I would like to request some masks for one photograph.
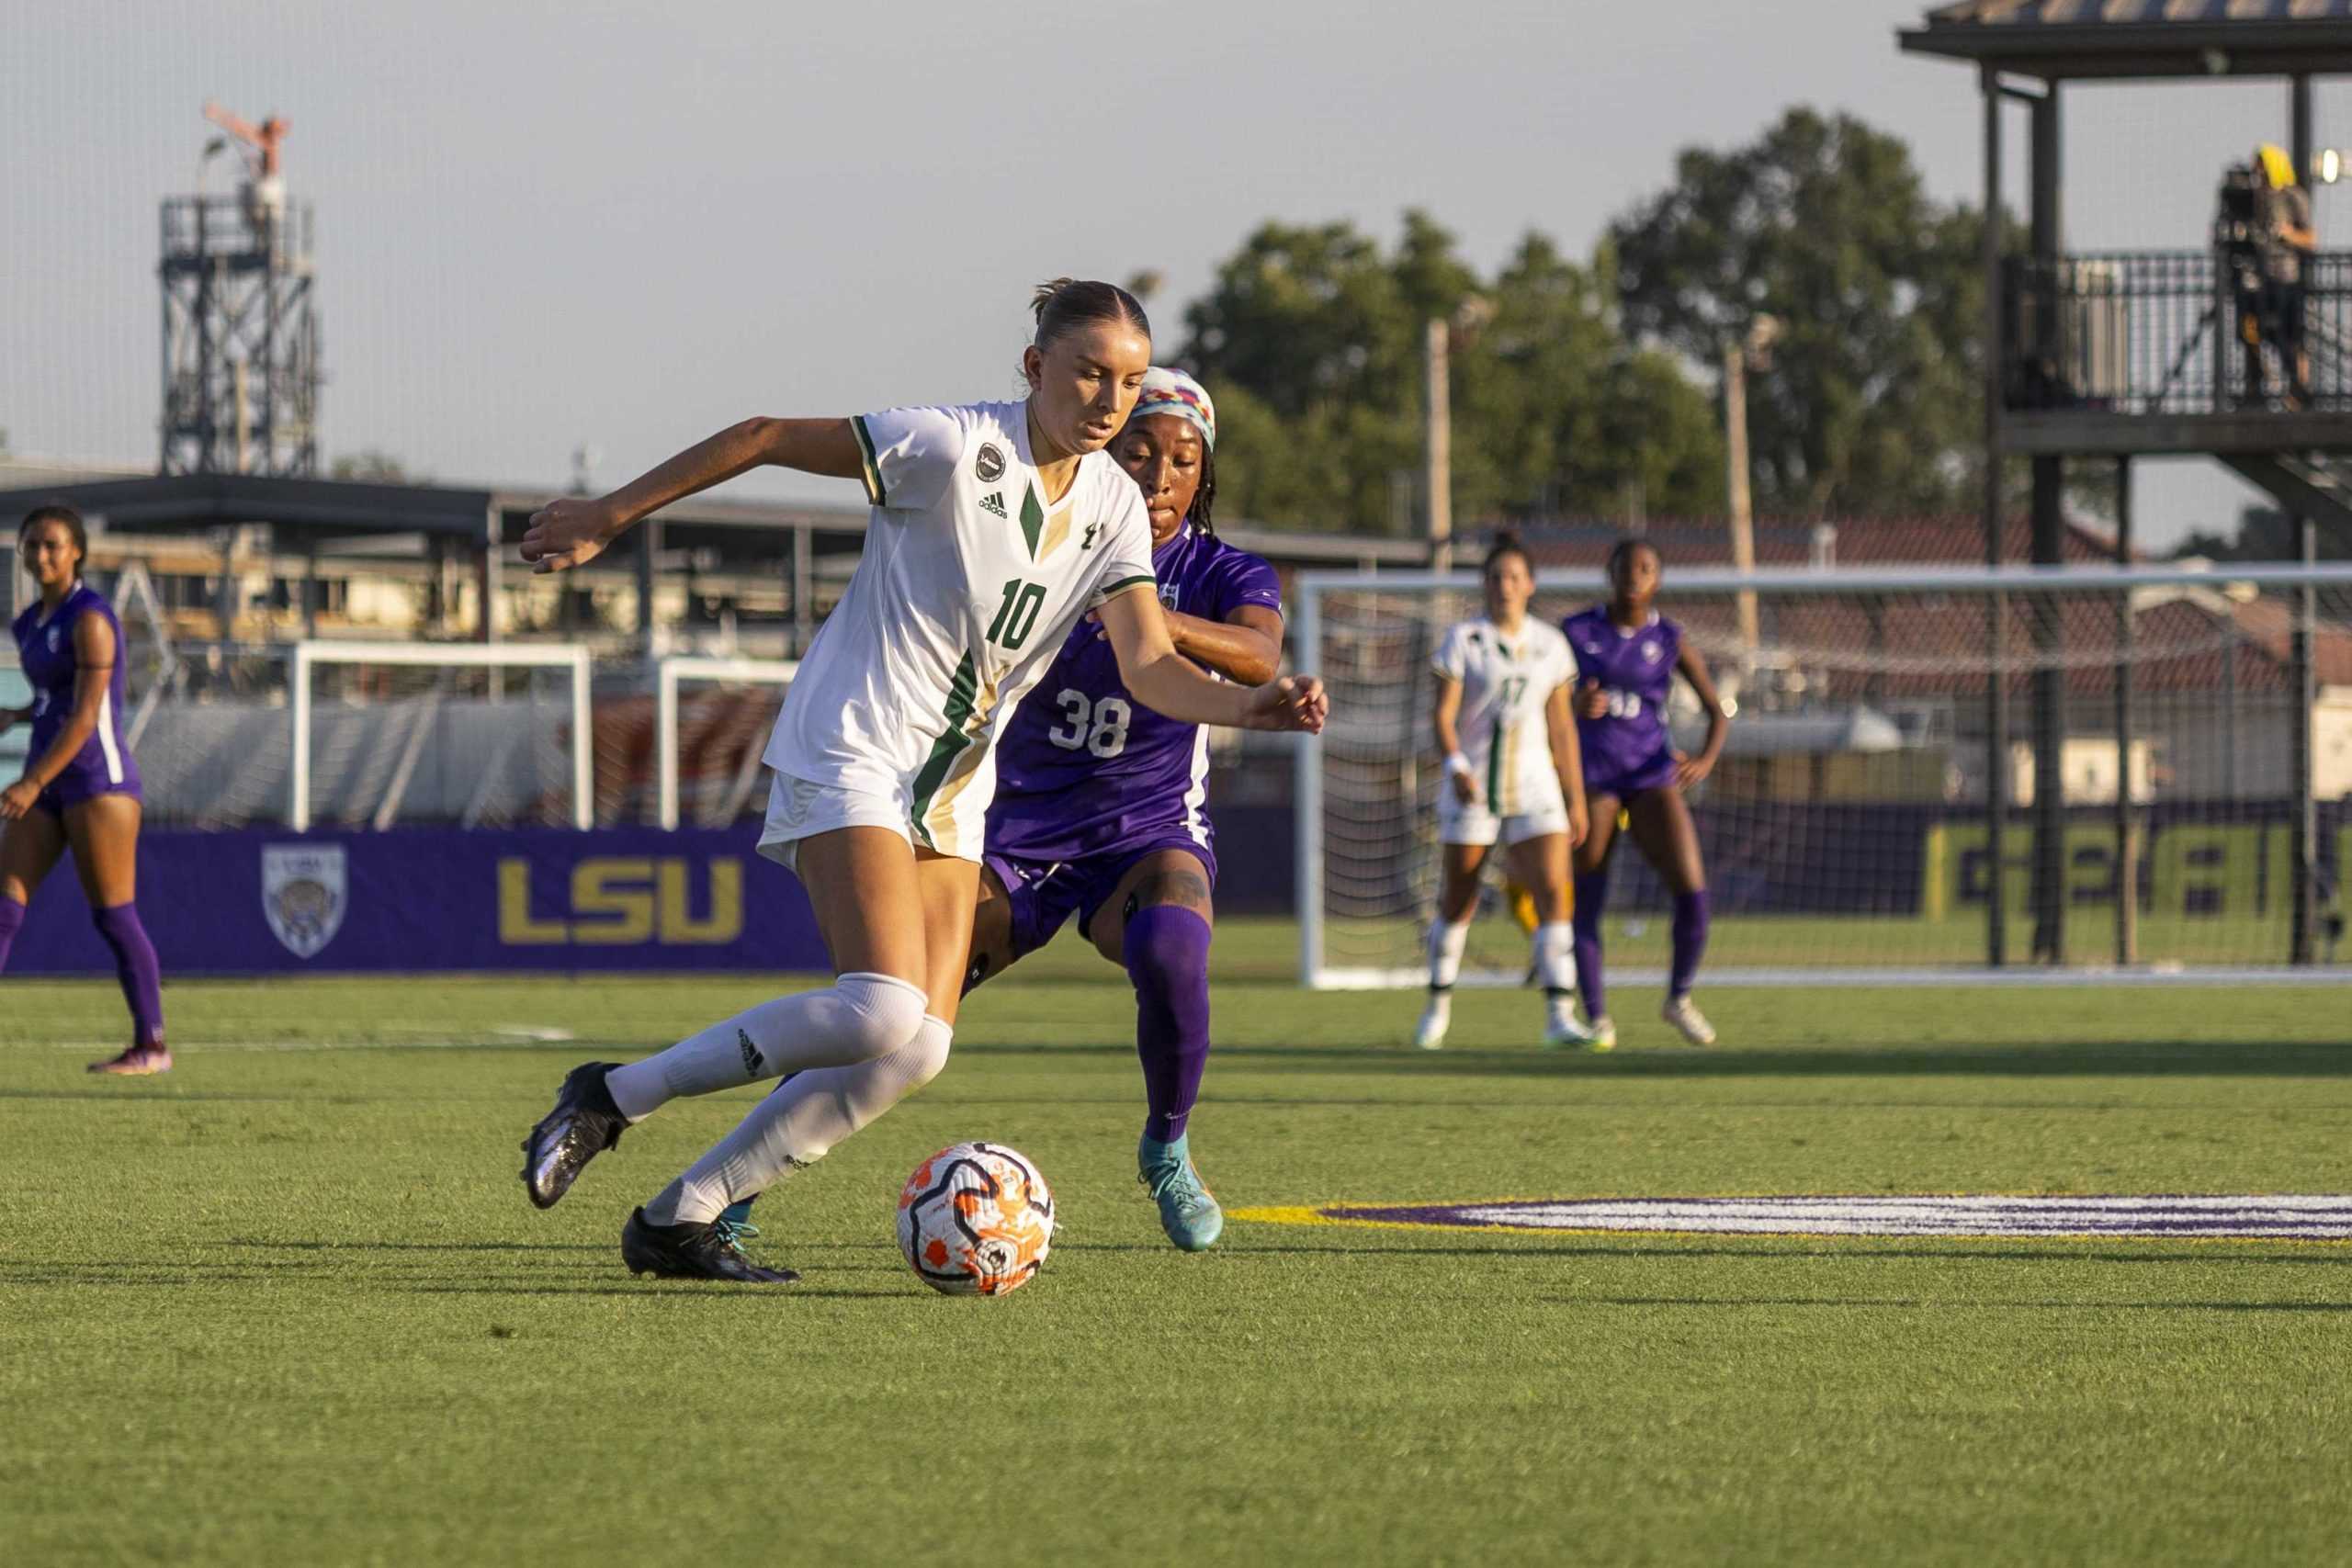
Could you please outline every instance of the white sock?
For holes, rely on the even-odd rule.
[[[1532,955],[1538,980],[1545,991],[1552,1017],[1564,1020],[1571,1017],[1575,998],[1575,981],[1573,950],[1573,926],[1567,921],[1540,924],[1532,940]]]
[[[840,975],[832,987],[772,1000],[695,1034],[652,1056],[613,1069],[605,1081],[618,1109],[634,1124],[673,1098],[708,1093],[808,1069],[842,1066],[887,1055],[910,1042],[923,1019],[928,998],[921,987],[904,980],[876,973],[855,972]]]
[[[1461,965],[1469,931],[1469,923],[1451,924],[1441,918],[1431,921],[1427,942],[1430,987],[1442,994],[1455,983]]]
[[[849,1066],[803,1071],[758,1104],[738,1126],[644,1208],[649,1221],[655,1224],[709,1223],[733,1201],[756,1196],[792,1171],[820,1159],[835,1145],[874,1121],[900,1100],[931,1080],[945,1066],[952,1041],[952,1025],[926,1013],[910,1042],[894,1052]]]

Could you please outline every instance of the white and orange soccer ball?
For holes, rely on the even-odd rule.
[[[920,1279],[943,1293],[1000,1295],[1019,1288],[1035,1276],[1048,1254],[1055,1223],[1054,1201],[1048,1185],[1033,1162],[1010,1147],[983,1141],[951,1145],[922,1162],[909,1178],[899,1199],[897,1224],[900,1251]]]

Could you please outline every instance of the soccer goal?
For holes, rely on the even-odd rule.
[[[725,826],[754,808],[763,771],[762,754],[785,694],[797,670],[797,661],[684,656],[663,659],[657,667],[654,721],[656,732],[656,820],[663,829],[676,829],[684,818],[699,826]]]
[[[223,829],[262,824],[382,829],[409,825],[590,827],[594,818],[590,655],[581,646],[310,642],[278,645],[182,647],[173,680],[140,706],[141,730],[132,744],[145,784],[148,820],[160,825]]]
[[[2352,979],[2343,932],[2343,873],[2352,863],[2352,566],[2166,567],[1668,571],[1658,604],[1706,660],[1736,717],[1714,774],[1690,794],[1715,913],[1706,977],[1723,984],[1886,984],[1925,979]],[[1417,986],[1438,875],[1433,803],[1442,773],[1431,735],[1430,654],[1447,626],[1482,612],[1473,575],[1315,573],[1296,583],[1295,661],[1329,682],[1330,725],[1298,750],[1296,866],[1304,983],[1323,988]],[[1611,975],[1635,984],[1664,978],[1670,900],[1629,839],[1620,837],[1602,929]],[[1526,938],[1498,912],[1476,922],[1463,983],[1520,984],[1528,967]],[[1554,623],[1602,596],[1599,574],[1544,572],[1532,613]],[[1679,747],[1695,751],[1704,730],[1693,698],[1679,682],[1670,719]]]
[[[288,659],[288,827],[305,829],[317,818],[381,829],[403,821],[446,822],[469,828],[540,823],[586,829],[594,821],[591,663],[588,649],[579,646],[352,643],[308,641],[292,644]]]

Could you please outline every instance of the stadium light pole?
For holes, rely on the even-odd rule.
[[[1450,572],[1453,563],[1453,525],[1451,483],[1450,360],[1456,337],[1466,344],[1493,315],[1492,302],[1481,296],[1469,294],[1460,302],[1451,317],[1431,317],[1425,324],[1424,458],[1425,525],[1430,570]]]
[[[1452,570],[1451,463],[1450,458],[1450,324],[1442,318],[1430,318],[1425,328],[1425,398],[1424,460],[1425,521],[1430,570],[1442,573]]]
[[[1730,539],[1733,566],[1745,574],[1755,570],[1750,461],[1747,409],[1747,371],[1769,369],[1770,349],[1781,330],[1776,317],[1760,313],[1741,337],[1724,342],[1723,368]],[[1758,600],[1753,592],[1742,592],[1736,597],[1736,616],[1746,673],[1751,671],[1761,640]]]

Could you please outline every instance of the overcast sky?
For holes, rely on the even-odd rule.
[[[1154,7],[1038,4],[808,6],[732,0],[659,6],[410,0],[389,6],[168,4],[125,6],[0,0],[0,423],[18,454],[152,464],[159,377],[156,200],[195,187],[206,97],[291,119],[286,163],[294,198],[316,206],[328,455],[378,447],[450,481],[561,482],[576,445],[593,444],[608,484],[734,418],[1011,394],[1028,286],[1043,276],[1166,274],[1153,311],[1169,344],[1215,266],[1259,221],[1349,220],[1389,238],[1404,208],[1429,209],[1485,268],[1534,228],[1582,254],[1610,219],[1666,182],[1677,147],[1747,141],[1792,102],[1851,111],[1907,139],[1939,197],[1979,196],[1973,78],[1961,65],[1897,55],[1894,33],[1926,11],[1916,0],[1625,0],[1458,5],[1208,0]],[[2079,247],[2201,244],[2219,167],[2283,125],[2283,85],[2078,92],[2069,106],[2070,243]],[[2191,466],[2150,474],[2142,501],[2152,532],[2233,517],[2240,490]],[[2352,136],[2352,101],[2323,94],[2321,137]],[[844,486],[771,478],[763,492],[854,499]]]

